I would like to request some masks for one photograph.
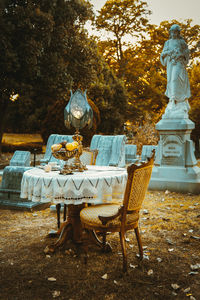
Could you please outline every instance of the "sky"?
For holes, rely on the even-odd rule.
[[[167,20],[171,20],[175,19],[181,22],[182,21],[186,19],[193,19],[193,21],[192,25],[196,24],[200,25],[200,0],[146,0],[147,3],[149,8],[152,12],[152,14],[150,18],[151,23],[158,25],[163,21]],[[103,5],[105,4],[106,0],[90,0],[90,3],[94,5],[94,10],[100,10]]]

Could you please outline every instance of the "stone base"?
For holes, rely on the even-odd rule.
[[[16,201],[4,200],[0,199],[0,209],[10,209],[17,210],[28,211],[41,210],[45,209],[50,206],[50,202],[46,203],[39,202],[25,201]]]
[[[200,192],[200,168],[196,166],[189,168],[180,167],[174,166],[162,166],[158,167],[154,166],[149,186],[149,190],[168,190],[181,193],[186,193],[199,194]]]

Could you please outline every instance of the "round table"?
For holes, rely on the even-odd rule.
[[[65,238],[71,238],[77,242],[81,240],[81,232],[82,230],[79,215],[80,211],[86,203],[97,204],[113,201],[122,201],[127,179],[127,173],[126,169],[122,168],[107,166],[87,166],[88,170],[81,172],[74,172],[73,174],[63,175],[57,171],[45,172],[45,170],[37,167],[24,172],[21,184],[21,198],[28,198],[28,200],[35,202],[50,202],[56,204],[63,203],[68,205],[68,212],[67,221],[64,230],[61,226],[61,235],[65,234]],[[61,243],[57,241],[55,245],[57,246]],[[61,238],[58,239],[60,242]]]
[[[127,179],[127,171],[123,168],[104,166],[87,166],[88,169],[83,172],[75,172],[69,175],[62,175],[57,171],[46,172],[42,169],[37,167],[24,172],[21,184],[21,198],[28,198],[28,200],[35,202],[51,202],[55,204],[59,203],[72,204],[77,205],[83,203],[90,203],[97,204],[107,202],[113,199],[123,199],[124,190]]]

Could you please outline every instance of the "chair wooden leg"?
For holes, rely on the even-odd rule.
[[[68,205],[64,204],[64,210],[63,217],[63,221],[66,221],[66,218],[67,206]]]
[[[125,233],[120,231],[120,233],[119,231],[121,245],[123,257],[123,271],[126,272],[127,270],[127,259],[126,244],[125,237]]]
[[[57,219],[57,224],[59,230],[60,227],[60,214],[61,204],[59,203],[57,204],[56,205]]]
[[[104,251],[102,252],[105,252],[106,246],[106,232],[103,232],[102,237],[102,241],[103,245],[101,246],[103,246],[102,250]]]
[[[143,259],[143,250],[142,243],[139,232],[138,227],[137,226],[134,230],[135,230],[135,233],[138,245],[140,257],[140,259]]]

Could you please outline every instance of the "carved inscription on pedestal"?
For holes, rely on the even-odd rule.
[[[184,165],[184,161],[183,144],[181,140],[178,136],[169,136],[164,139],[162,147],[162,165],[173,165],[180,166]]]

